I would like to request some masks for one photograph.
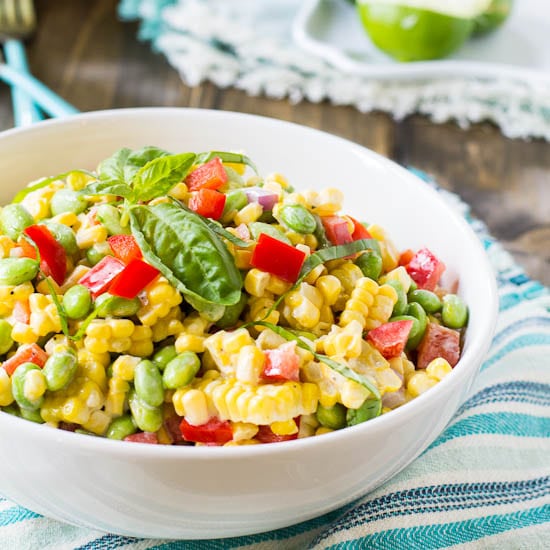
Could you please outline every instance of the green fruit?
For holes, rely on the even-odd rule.
[[[453,6],[439,7],[443,3],[432,0],[358,0],[357,5],[358,12],[364,27],[372,41],[376,46],[397,60],[406,62],[436,59],[447,56],[459,48],[470,36],[474,27],[474,18],[484,12],[491,0],[468,0],[461,2],[454,2]]]
[[[492,0],[491,4],[485,12],[474,20],[474,28],[473,33],[476,35],[483,35],[494,31],[504,23],[510,14],[514,0]]]

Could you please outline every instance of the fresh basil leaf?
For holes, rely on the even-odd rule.
[[[126,183],[125,173],[124,170],[129,157],[132,152],[130,148],[122,148],[106,159],[101,162],[98,167],[98,173],[100,181],[111,181],[121,183]]]
[[[108,180],[104,181],[100,181],[92,183],[88,185],[79,191],[79,195],[88,196],[98,196],[111,195],[120,196],[129,199],[133,197],[133,192],[131,187],[124,183],[113,180]]]
[[[209,161],[215,157],[219,157],[222,162],[238,164],[244,164],[252,168],[255,173],[258,174],[258,170],[256,166],[252,160],[247,156],[242,154],[230,152],[215,151],[206,152],[197,154],[196,161],[197,164],[203,164]]]
[[[42,179],[41,180],[31,184],[17,193],[13,199],[12,203],[19,203],[30,193],[37,190],[47,186],[55,181],[64,179],[73,173],[78,173],[87,175],[93,177],[97,177],[92,172],[85,170],[73,170],[63,173]]]
[[[183,180],[193,165],[196,157],[194,153],[184,153],[180,154],[160,157],[153,160],[144,165],[136,174],[133,180],[133,188],[136,201],[148,201],[154,198],[164,196],[178,183]]]
[[[184,295],[197,297],[207,302],[219,305],[234,305],[241,299],[242,277],[235,265],[233,257],[217,234],[213,232],[199,215],[184,209],[173,203],[162,203],[152,206],[136,206],[130,209],[131,229],[146,259],[160,271]]]
[[[152,146],[146,146],[142,148],[131,152],[126,161],[124,168],[124,173],[125,181],[130,184],[139,170],[153,160],[171,155],[171,153],[163,149]]]

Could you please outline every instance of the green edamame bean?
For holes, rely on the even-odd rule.
[[[374,250],[368,250],[358,256],[354,263],[360,268],[364,276],[372,279],[376,281],[379,278],[382,271],[383,264],[381,254]]]
[[[418,286],[416,282],[411,278],[411,284],[410,282],[409,292],[410,292],[414,291],[418,289]]]
[[[340,429],[346,426],[347,422],[346,418],[347,414],[347,409],[343,404],[337,403],[331,407],[323,407],[319,403],[316,414],[317,419],[321,425],[331,429]]]
[[[123,415],[113,420],[110,425],[106,433],[106,437],[112,439],[121,440],[137,431],[137,427],[131,415]]]
[[[4,319],[0,319],[0,356],[8,352],[12,346],[14,341],[11,336],[11,334],[13,327],[8,321]]]
[[[15,286],[34,279],[38,275],[39,269],[39,262],[30,258],[4,258],[0,260],[0,284],[5,285]]]
[[[394,317],[390,318],[389,322],[396,321],[412,321],[413,323],[407,342],[408,347],[418,339],[418,343],[420,340],[419,335],[423,335],[422,331],[422,327],[418,319],[410,315],[401,315]],[[412,346],[408,349],[413,349]]]
[[[69,227],[63,224],[52,222],[47,222],[46,225],[53,235],[56,240],[60,243],[69,255],[73,255],[77,253],[79,249],[74,231]]]
[[[141,301],[137,298],[130,299],[112,295],[108,293],[104,293],[97,298],[95,302],[95,306],[98,317],[131,317],[137,313],[141,306]]]
[[[97,206],[96,215],[102,225],[106,228],[109,235],[122,234],[129,234],[130,230],[129,226],[122,227],[121,222],[121,215],[118,209],[114,206],[110,204],[104,204]]]
[[[427,314],[419,303],[413,302],[407,306],[407,310],[406,314],[413,317],[417,319],[419,323],[419,329],[417,334],[412,339],[410,335],[407,344],[407,349],[414,349],[418,346],[424,335],[428,322]]]
[[[25,397],[25,381],[28,373],[33,370],[42,370],[36,364],[29,362],[25,362],[18,366],[13,374],[11,379],[12,383],[12,393],[15,400],[21,409],[36,410],[40,408],[44,399],[44,396],[32,401]]]
[[[68,289],[63,298],[62,303],[68,317],[72,319],[80,319],[86,316],[90,311],[92,304],[92,298],[89,289],[83,285],[78,284]]]
[[[134,420],[138,428],[143,431],[151,432],[155,432],[159,430],[163,422],[161,409],[158,407],[152,407],[148,405],[138,396],[137,392],[132,390],[129,396],[129,406]]]
[[[48,390],[53,391],[57,391],[63,389],[71,382],[76,372],[78,364],[76,352],[69,348],[61,352],[52,354],[47,360],[43,368],[43,372],[46,379]]]
[[[443,303],[441,313],[443,323],[447,328],[460,329],[466,325],[468,317],[468,308],[462,299],[457,294],[448,294],[443,297]]]
[[[226,194],[226,200],[223,211],[222,218],[232,212],[238,211],[245,207],[248,203],[248,199],[245,191],[241,189],[237,189]]]
[[[157,365],[160,370],[163,371],[168,363],[177,356],[177,353],[174,345],[167,345],[160,349],[154,354],[152,358],[153,362]]]
[[[381,414],[381,401],[374,399],[368,399],[357,409],[348,409],[346,415],[346,420],[348,427],[362,423],[378,416]]]
[[[258,240],[260,234],[264,233],[285,243],[290,245],[292,244],[289,238],[280,230],[276,227],[268,223],[257,221],[258,222],[253,222],[248,225],[251,235],[254,240]]]
[[[149,360],[142,360],[136,366],[134,372],[134,385],[136,393],[143,402],[151,407],[158,407],[164,402],[164,396],[163,379],[158,367],[155,363]]]
[[[41,416],[39,409],[30,410],[32,409],[27,409],[20,407],[20,416],[25,419],[42,425],[45,421]]]
[[[235,304],[230,306],[226,306],[222,317],[215,322],[216,326],[223,329],[229,328],[235,326],[240,317],[242,312],[247,304],[248,297],[246,293],[242,293],[239,301]]]
[[[431,314],[436,313],[442,309],[442,303],[439,297],[433,292],[427,290],[421,289],[417,289],[408,292],[408,298],[409,302],[415,302],[420,304],[425,311],[427,313]]]
[[[404,315],[406,312],[408,303],[407,300],[407,296],[400,281],[393,279],[389,279],[384,283],[393,287],[396,291],[398,297],[396,302],[392,311],[392,316],[397,316]]]
[[[112,255],[112,250],[107,242],[103,242],[101,243],[97,243],[88,248],[86,252],[86,258],[89,263],[93,266],[97,264],[103,258],[108,255]]]
[[[164,387],[170,389],[176,389],[187,385],[192,381],[199,370],[201,365],[199,358],[195,353],[188,351],[179,354],[167,364],[162,377]]]
[[[34,224],[34,219],[32,216],[24,206],[20,204],[9,204],[4,207],[0,213],[0,227],[2,232],[13,240],[16,241],[24,229]]]
[[[316,227],[316,221],[314,217],[303,205],[297,204],[291,204],[285,206],[280,209],[278,216],[283,224],[291,230],[301,234],[309,234],[314,232]]]
[[[50,208],[53,216],[66,212],[73,212],[76,214],[80,214],[87,208],[88,204],[85,198],[75,191],[71,189],[61,189],[53,195],[50,204]]]

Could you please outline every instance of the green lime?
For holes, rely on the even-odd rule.
[[[492,0],[492,1],[488,9],[481,15],[474,20],[474,28],[473,33],[476,35],[482,35],[493,31],[502,25],[509,15],[512,9],[513,0]]]
[[[459,48],[469,37],[473,30],[475,17],[484,12],[491,0],[469,0],[447,4],[444,9],[440,7],[442,3],[433,0],[358,0],[357,7],[362,23],[370,38],[376,46],[396,59],[404,62],[436,59],[447,56]]]

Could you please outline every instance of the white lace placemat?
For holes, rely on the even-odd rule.
[[[453,119],[463,126],[487,119],[499,126],[504,135],[513,138],[541,138],[550,140],[550,83],[543,81],[533,82],[501,78],[453,78],[438,80],[377,81],[364,76],[346,74],[300,48],[292,39],[292,23],[301,4],[300,0],[122,0],[118,12],[123,19],[138,19],[142,21],[139,38],[151,41],[154,48],[163,53],[188,85],[195,86],[208,79],[220,87],[234,86],[252,95],[264,94],[276,98],[287,98],[294,103],[304,99],[314,102],[326,100],[339,105],[352,105],[361,111],[381,110],[391,113],[398,120],[414,112],[429,115],[436,123]]]

